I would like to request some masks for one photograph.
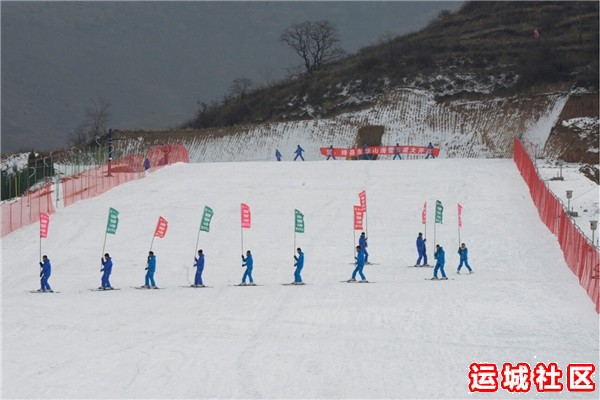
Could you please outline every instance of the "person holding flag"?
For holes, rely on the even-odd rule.
[[[298,285],[302,285],[303,283],[300,275],[304,265],[304,254],[299,246],[297,249],[298,256],[294,255],[294,261],[295,259],[294,267],[296,268],[294,274],[294,284]]]
[[[417,261],[415,267],[422,267],[429,266],[427,262],[426,245],[426,238],[423,238],[423,235],[420,231],[416,240],[416,245],[418,253],[419,256]],[[423,258],[423,265],[420,265],[420,263]]]
[[[153,252],[154,251],[149,251],[149,254],[147,258],[147,265],[145,269],[147,272],[145,278],[145,284],[144,288],[151,289],[149,288],[158,289],[155,283],[154,279],[154,275],[156,268],[156,257]]]
[[[363,283],[367,283],[368,281],[363,273],[363,269],[365,264],[365,256],[363,252],[362,253],[361,248],[360,246],[356,246],[357,255],[356,258],[356,267],[353,272],[352,275],[351,279],[346,282],[356,282],[356,277],[357,273],[360,275],[362,284]]]
[[[112,269],[113,264],[112,259],[108,253],[105,253],[103,258],[101,260],[102,267],[100,271],[104,273],[103,274],[101,280],[101,287],[98,289],[107,290],[112,290],[111,283],[110,285],[109,279]]]
[[[205,287],[202,280],[202,275],[204,267],[204,257],[203,250],[201,249],[199,250],[198,251],[198,257],[194,259],[194,266],[196,269],[195,279],[193,287]]]
[[[446,275],[444,270],[445,262],[445,252],[443,248],[443,247],[439,245],[440,244],[436,245],[436,250],[434,253],[434,257],[437,261],[434,270],[434,274],[433,278],[430,279],[434,280],[438,279],[437,275],[439,269],[442,275],[442,280],[446,280],[448,279]]]
[[[242,262],[243,260],[242,266],[247,268],[246,269],[242,278],[242,283],[239,285],[243,286],[247,285],[246,282],[246,278],[249,278],[249,282],[248,285],[253,286],[255,286],[255,284],[252,277],[253,263],[253,258],[250,250],[248,250],[245,258],[242,254]]]
[[[40,275],[41,288],[37,292],[53,292],[48,282],[48,280],[51,275],[51,265],[50,261],[45,254],[42,259],[43,261],[39,263],[41,268]]]
[[[466,267],[469,271],[469,274],[472,274],[473,272],[468,262],[468,250],[466,247],[465,243],[462,243],[458,249],[458,253],[460,258],[460,263],[457,270],[457,274],[460,274],[460,269],[462,268],[463,264],[464,263]]]
[[[368,246],[367,242],[368,238],[366,236],[365,232],[362,232],[359,238],[359,242],[358,246],[360,247],[361,251],[364,255],[365,259],[365,264],[369,264],[368,260],[369,254],[366,249]]]

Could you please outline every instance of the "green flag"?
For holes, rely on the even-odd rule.
[[[435,223],[440,223],[441,225],[443,218],[443,207],[441,201],[437,200],[436,200],[435,219]]]
[[[201,231],[209,232],[211,220],[214,214],[214,213],[211,207],[205,206],[200,228],[200,232]]]
[[[118,217],[119,213],[116,209],[112,208],[109,208],[109,213],[106,231],[106,233],[112,234],[116,234],[117,227],[118,225],[119,219]]]
[[[295,209],[295,232],[300,233],[304,233],[304,216],[299,210]]]

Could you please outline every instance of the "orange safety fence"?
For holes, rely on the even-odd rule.
[[[40,218],[40,213],[44,213],[51,214],[56,212],[52,202],[52,184],[48,183],[41,188],[34,191],[28,192],[14,201],[9,201],[5,202],[0,205],[1,215],[1,228],[0,237],[3,237],[23,226],[37,222]]]
[[[538,174],[533,162],[518,139],[514,139],[514,161],[529,189],[533,201],[538,210],[541,219],[551,232],[556,235],[568,266],[578,278],[580,283],[594,302],[596,307],[596,312],[600,313],[600,253],[590,240],[584,235],[567,214],[560,200],[556,198]]]
[[[150,163],[150,168],[155,168],[180,162],[189,163],[189,155],[187,149],[182,145],[163,145],[161,146],[154,146],[148,150],[147,158]]]
[[[68,206],[80,200],[91,198],[95,197],[121,184],[144,177],[144,156],[137,154],[122,157],[109,163],[73,176],[61,179],[64,206]],[[147,158],[152,170],[178,162],[189,162],[189,155],[187,149],[182,145],[164,145],[151,147],[148,151]]]
[[[79,174],[61,179],[62,194],[62,198],[64,206],[69,206],[80,200],[92,198],[97,196],[111,189],[124,183],[144,177],[144,171],[130,172],[124,171],[118,172],[121,168],[120,164],[115,165],[115,171],[108,172],[108,164],[101,165],[103,166],[88,170]]]

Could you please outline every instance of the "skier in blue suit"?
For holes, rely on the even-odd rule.
[[[156,268],[156,257],[152,251],[149,251],[149,254],[147,260],[147,267],[145,268],[147,271],[145,278],[145,288],[152,288],[157,289],[154,279],[154,275]]]
[[[196,267],[195,281],[193,286],[198,287],[204,287],[203,281],[202,279],[202,275],[204,267],[204,261],[205,263],[203,251],[201,248],[199,251],[198,249],[198,257],[194,258],[195,264],[194,262],[194,267]]]
[[[460,263],[457,270],[457,274],[460,274],[460,269],[462,268],[463,264],[464,263],[470,274],[472,273],[472,269],[469,264],[468,261],[468,250],[466,247],[465,243],[462,243],[458,250],[458,253],[460,257]]]
[[[361,278],[361,282],[368,282],[364,274],[363,275],[363,270],[365,263],[365,256],[363,252],[361,250],[360,246],[356,246],[357,255],[356,258],[356,267],[353,272],[351,279],[347,281],[350,282],[356,282],[356,277],[357,273],[359,274]]]
[[[303,160],[301,161],[305,161],[303,155],[301,154],[305,151],[299,146],[301,145],[298,145],[296,151],[295,150],[296,157],[295,155],[294,162],[299,157]]]
[[[277,161],[281,161],[282,157],[282,155],[278,149],[276,149],[275,156],[277,160]]]
[[[438,270],[441,272],[442,276],[441,280],[445,280],[449,279],[447,278],[444,270],[445,260],[445,251],[444,251],[442,246],[438,245],[436,245],[436,251],[434,254],[434,258],[437,260],[434,269],[434,276],[431,280],[437,280],[438,278],[437,276]]]
[[[51,275],[51,265],[50,261],[45,254],[42,259],[44,261],[40,262],[40,268],[41,268],[40,274],[41,288],[37,291],[47,292],[53,292],[48,282],[48,280]]]
[[[435,159],[435,157],[432,152],[434,148],[433,144],[430,141],[427,147],[425,160],[426,159],[429,159],[427,158],[432,157],[432,159]]]
[[[246,285],[246,278],[249,278],[249,285],[255,285],[252,277],[253,263],[253,258],[250,250],[248,250],[245,258],[242,254],[242,258],[243,264],[241,265],[246,267],[246,269],[242,278],[242,282],[241,285]]]
[[[426,247],[426,239],[422,237],[424,236],[419,231],[416,241],[416,245],[418,253],[419,256],[417,261],[415,267],[421,266],[420,263],[423,258],[423,266],[428,266],[427,260]]]
[[[109,281],[109,278],[111,274],[113,264],[112,259],[108,253],[106,253],[103,258],[101,258],[102,267],[101,270],[103,273],[101,280],[101,289],[107,290],[113,289]]]
[[[302,248],[297,248],[297,250],[298,256],[294,255],[295,262],[294,265],[296,268],[294,274],[294,284],[303,284],[302,280],[301,275],[300,275],[304,265],[304,254],[301,249]]]
[[[365,232],[362,232],[360,237],[359,238],[359,246],[361,250],[365,257],[365,264],[369,264],[368,259],[369,258],[369,254],[366,249],[368,247],[368,243],[367,242],[368,238],[365,236]]]
[[[401,148],[399,144],[400,143],[397,143],[394,149],[394,155],[393,160],[396,160],[394,159],[399,158],[401,161],[402,159],[400,152]]]

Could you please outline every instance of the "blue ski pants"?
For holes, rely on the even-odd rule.
[[[148,286],[157,286],[155,285],[154,276],[154,272],[152,272],[148,271],[145,277],[145,285]]]
[[[205,267],[198,267],[195,275],[195,279],[194,284],[197,285],[203,285],[202,277],[203,269]]]
[[[111,285],[109,281],[110,274],[104,273],[103,274],[101,280],[101,286],[104,287],[111,287]]]
[[[423,259],[424,266],[428,264],[427,260],[427,256],[425,251],[419,251],[419,255],[418,259],[416,263],[416,265],[420,265],[421,260]]]
[[[352,279],[355,279],[358,272],[362,280],[366,280],[365,275],[364,277],[363,270],[364,266],[356,266],[352,274]]]
[[[303,267],[299,267],[297,266],[294,273],[294,282],[299,283],[301,283],[302,282],[301,273]]]
[[[40,280],[41,282],[41,290],[52,290],[49,284],[48,283],[48,277],[44,275],[45,276],[42,276]]]
[[[249,267],[247,266],[243,276],[242,279],[242,283],[244,283],[246,282],[246,278],[249,278],[249,282],[252,283],[254,282],[252,276],[252,271],[253,267]]]
[[[445,264],[437,262],[434,268],[434,277],[437,278],[438,269],[441,273],[442,277],[444,277],[445,279],[446,275],[444,269],[444,265]]]
[[[472,272],[472,269],[468,263],[469,262],[465,259],[461,259],[458,268],[458,272],[460,272],[461,267],[462,269],[463,263],[469,271]]]

